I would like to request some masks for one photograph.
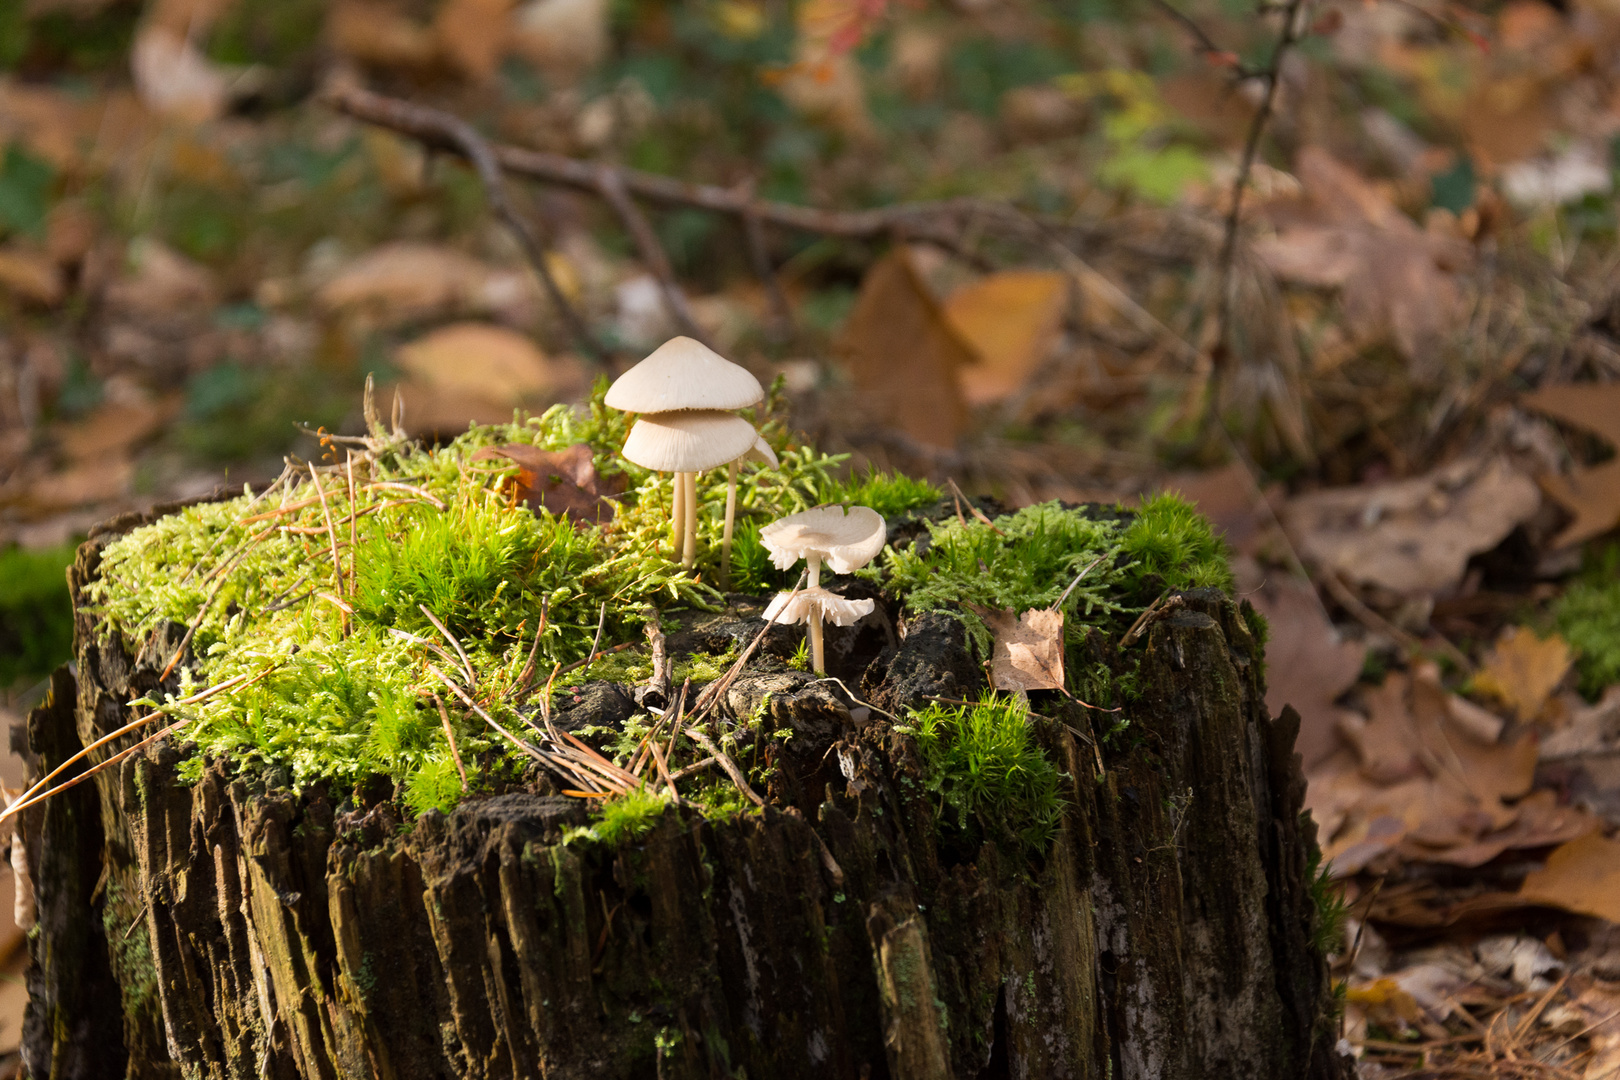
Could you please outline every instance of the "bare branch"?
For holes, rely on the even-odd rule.
[[[658,282],[668,311],[684,334],[710,345],[699,327],[684,292],[677,281],[672,267],[655,231],[630,194],[619,170],[611,166],[601,165],[596,167],[597,191],[619,217],[646,265]]]
[[[480,177],[491,211],[510,230],[539,277],[550,300],[562,316],[574,338],[587,353],[599,361],[605,358],[608,351],[592,336],[584,320],[567,299],[550,270],[543,247],[507,199],[501,170],[503,163],[487,141],[469,123],[454,114],[385,97],[355,88],[334,91],[324,98],[329,105],[359,118],[411,134],[429,146],[455,151],[468,160]]]

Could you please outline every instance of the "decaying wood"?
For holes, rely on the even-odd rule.
[[[1149,626],[1137,646],[1144,697],[1129,708],[1130,726],[1073,705],[1035,730],[1065,774],[1063,827],[1049,854],[1032,862],[941,828],[936,803],[923,791],[914,744],[807,672],[745,672],[723,691],[715,711],[793,733],[774,741],[765,811],[721,821],[672,805],[649,835],[615,848],[562,836],[588,820],[584,801],[523,791],[469,799],[451,815],[430,812],[406,826],[386,789],[290,791],[280,770],[246,776],[214,761],[191,787],[177,781],[180,748],[165,740],[35,810],[26,827],[39,896],[25,1055],[35,1077],[532,1077],[1083,1078],[1348,1077],[1329,1019],[1325,963],[1312,949],[1306,862],[1314,841],[1293,744],[1298,718],[1266,716],[1259,649],[1231,600],[1200,590]],[[185,627],[164,626],[149,643],[126,642],[80,612],[77,680],[64,669],[26,730],[34,776],[128,720],[130,698],[152,691]],[[983,684],[958,622],[926,614],[910,620],[906,636],[858,672],[829,629],[833,672],[879,709],[897,712],[928,697],[971,698]],[[77,591],[95,576],[103,537],[86,544],[71,575]],[[1113,664],[1117,646],[1093,634],[1074,662]],[[671,652],[702,633],[670,635]]]

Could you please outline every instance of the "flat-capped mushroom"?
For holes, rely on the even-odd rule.
[[[671,509],[677,545],[684,566],[691,568],[695,559],[696,505],[696,473],[739,459],[753,447],[759,436],[751,424],[731,413],[714,410],[695,410],[641,416],[632,428],[621,453],[631,462],[657,471],[675,473],[675,507]],[[677,517],[673,509],[682,511]]]
[[[696,340],[683,336],[671,339],[618,378],[609,389],[603,401],[608,407],[640,414],[701,409],[731,410],[751,406],[764,400],[764,392],[758,380],[744,368],[724,358]]]
[[[882,516],[870,508],[830,506],[816,508],[779,519],[761,530],[760,538],[778,569],[788,569],[801,558],[806,560],[808,571],[808,588],[799,595],[826,592],[820,588],[820,572],[823,561],[836,573],[849,573],[864,566],[882,550],[886,535],[886,525]],[[814,671],[825,672],[822,628],[823,604],[812,601],[806,607]],[[781,594],[777,600],[791,609],[795,605]],[[780,618],[775,621],[799,621]]]

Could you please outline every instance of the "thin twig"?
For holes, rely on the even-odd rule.
[[[447,710],[441,698],[435,693],[431,697],[438,709],[444,729],[461,782],[463,793],[469,789],[466,771],[455,740],[453,729]]]
[[[534,677],[542,638],[547,627],[549,608],[549,596],[543,598],[538,623],[530,653],[526,663],[512,687],[508,692],[508,696],[520,694],[527,690]]]
[[[346,468],[349,504],[350,546],[350,596],[354,595],[358,580],[357,502],[353,469],[353,453],[349,450],[346,454]]]
[[[477,679],[469,659],[460,643],[438,618],[423,604],[418,603],[419,608],[436,629],[441,633],[452,646],[460,658],[463,669],[468,678],[468,689],[476,689]]]
[[[1037,243],[1048,232],[1071,236],[1083,243],[1111,233],[1108,229],[1059,219],[1033,217],[1009,204],[971,198],[896,204],[869,210],[841,211],[756,199],[748,188],[698,184],[639,170],[617,168],[626,190],[635,197],[664,205],[689,207],[735,216],[751,215],[763,224],[810,233],[858,239],[883,238],[902,230],[913,241],[958,246],[962,222],[972,219],[991,224],[1009,234]],[[352,86],[327,94],[326,104],[359,119],[411,137],[433,148],[466,154],[466,147],[453,138],[443,122],[449,115]],[[599,195],[598,165],[551,153],[507,146],[483,144],[498,165],[518,175]],[[1163,258],[1161,254],[1142,249],[1144,255]]]
[[[1187,32],[1194,39],[1196,51],[1212,62],[1231,68],[1240,80],[1263,74],[1249,69],[1238,62],[1235,53],[1221,48],[1196,21],[1164,0],[1153,0],[1154,4]]]
[[[1265,68],[1254,75],[1265,80],[1264,96],[1249,125],[1238,170],[1233,182],[1230,206],[1224,226],[1223,238],[1216,265],[1217,299],[1214,361],[1203,423],[1204,434],[1219,423],[1220,391],[1231,359],[1228,344],[1236,303],[1235,263],[1240,230],[1243,196],[1250,180],[1263,134],[1273,114],[1284,59],[1299,39],[1300,12],[1307,0],[1288,0],[1282,8],[1283,24],[1277,44]]]
[[[568,300],[551,271],[543,247],[511,205],[504,190],[502,164],[492,146],[467,122],[454,114],[383,97],[354,87],[327,95],[327,104],[359,118],[409,133],[429,145],[455,150],[472,164],[481,181],[491,211],[511,232],[541,281],[549,299],[565,321],[573,337],[590,356],[601,362],[609,352],[593,337],[583,318]]]
[[[771,620],[766,620],[764,625],[726,674],[705,688],[698,697],[692,723],[697,724],[707,714],[724,695],[758,647],[773,624]],[[803,587],[807,579],[807,571],[802,571],[790,595],[788,603]]]
[[[338,545],[332,516],[317,472],[312,462],[308,468],[322,509],[329,538],[337,591],[340,595],[344,593],[344,573],[338,553]]]
[[[702,731],[690,726],[684,729],[686,734],[716,760],[741,792],[759,807],[763,808],[767,804],[748,784],[736,762]]]
[[[1106,553],[1094,560],[1080,571],[1065,589],[1058,599],[1052,606],[1053,610],[1059,609],[1068,596],[1084,577],[1107,557]]]
[[[657,281],[670,316],[687,336],[710,345],[700,327],[655,231],[630,194],[618,169],[608,165],[598,165],[597,170],[597,191],[619,218],[647,267]]]

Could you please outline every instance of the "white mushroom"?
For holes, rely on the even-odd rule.
[[[690,568],[695,560],[696,506],[696,473],[739,459],[752,449],[759,436],[750,423],[730,413],[712,410],[693,410],[642,416],[631,429],[622,452],[624,457],[636,464],[662,472],[675,472],[675,501],[672,516],[677,547],[684,566]]]
[[[870,508],[830,506],[809,510],[780,519],[762,529],[760,538],[778,569],[788,569],[801,558],[806,560],[808,571],[808,588],[801,595],[826,592],[820,589],[820,572],[823,561],[836,573],[849,573],[864,566],[882,550],[886,535],[886,525],[882,516]],[[814,671],[825,672],[822,627],[823,605],[810,601],[807,610]],[[792,607],[792,601],[782,600],[783,593],[774,601]],[[871,611],[871,601],[863,601],[867,606],[865,611]],[[800,621],[796,619],[779,619],[775,621]]]
[[[766,621],[787,624],[805,623],[814,615],[824,622],[830,622],[838,626],[849,626],[874,610],[875,603],[872,599],[850,600],[821,588],[778,593],[762,615]]]
[[[729,361],[694,339],[676,336],[614,381],[603,401],[610,407],[644,415],[664,416],[689,411],[732,410],[760,403],[765,394],[757,379],[745,369]],[[676,553],[689,568],[695,555],[695,475],[677,475],[672,512],[672,533]],[[730,467],[722,547],[722,581],[729,581],[729,553],[735,513],[735,496],[738,458],[733,457]],[[775,456],[755,433],[754,447],[744,452],[751,457],[763,447],[763,459],[776,466]]]
[[[764,401],[764,391],[757,379],[744,368],[724,358],[696,340],[686,337],[676,337],[667,342],[618,378],[609,389],[603,401],[608,407],[640,414],[699,409],[730,410],[748,407]]]

